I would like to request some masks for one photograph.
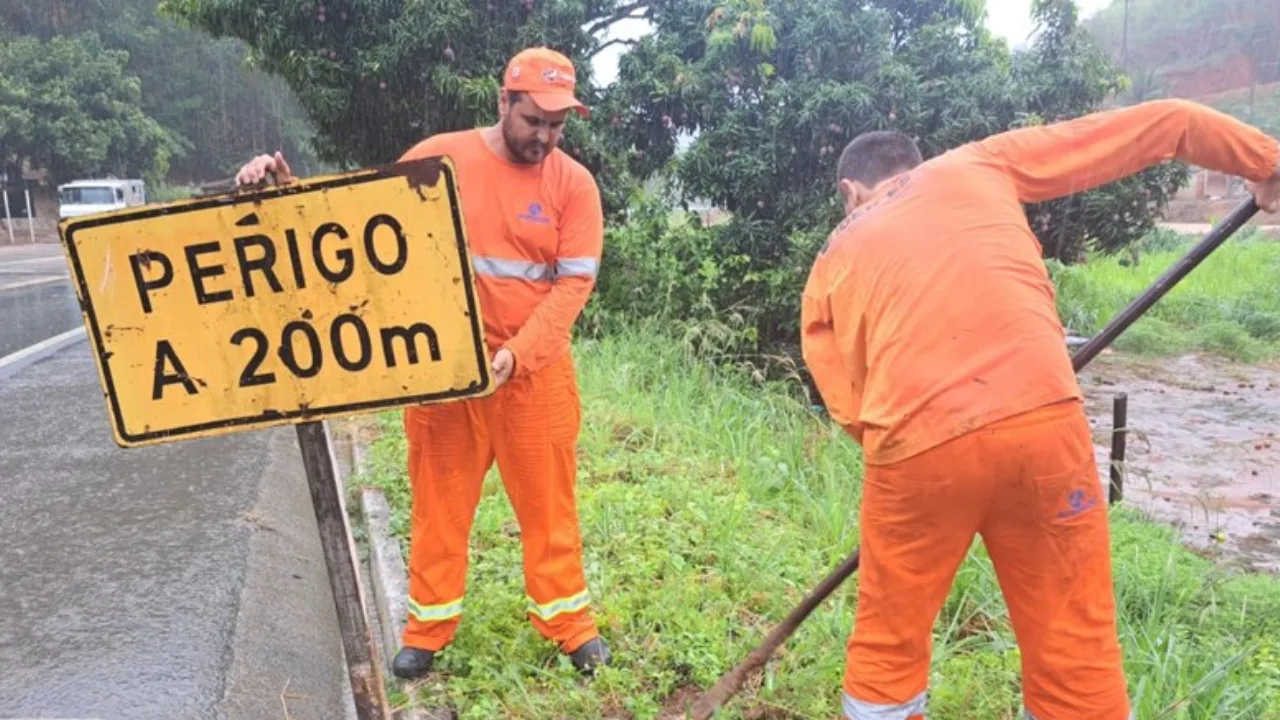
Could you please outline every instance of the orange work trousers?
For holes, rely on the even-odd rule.
[[[1115,618],[1107,505],[1096,467],[1090,428],[1080,402],[1056,404],[988,425],[897,464],[866,468],[860,523],[861,561],[855,626],[847,644],[843,710],[849,720],[901,720],[924,717],[931,656],[933,626],[975,535],[980,535],[993,563],[1021,653],[1024,704],[1027,717],[1039,720],[1079,719],[1124,720],[1130,711]]]
[[[576,502],[576,446],[581,420],[581,407],[572,355],[566,356],[532,375],[512,378],[489,397],[408,408],[404,417],[408,449],[408,468],[413,499],[409,567],[409,616],[402,638],[403,646],[438,651],[452,642],[462,615],[470,535],[485,476],[495,460],[521,530],[527,611],[536,630],[570,653],[597,635],[581,560],[582,548]]]

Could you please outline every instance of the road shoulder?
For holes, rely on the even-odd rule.
[[[219,707],[219,716],[231,719],[281,717],[335,720],[354,717],[334,604],[294,429],[287,427],[264,431],[271,433],[271,465],[264,471],[255,504],[242,520],[251,530],[247,571],[236,621],[224,694]]]

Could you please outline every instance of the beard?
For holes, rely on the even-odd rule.
[[[513,134],[507,121],[504,120],[501,125],[503,139],[510,153],[518,162],[526,164],[536,164],[548,157],[554,148],[553,144],[540,142],[536,138],[522,141]]]

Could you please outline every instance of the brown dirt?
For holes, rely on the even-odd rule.
[[[1113,355],[1101,357],[1079,375],[1094,430],[1100,472],[1107,483],[1113,399],[1119,393],[1128,393],[1128,448],[1123,502],[1178,528],[1187,545],[1209,558],[1255,571],[1280,572],[1280,368],[1242,366],[1215,359],[1191,356],[1159,361]]]
[[[679,688],[667,699],[659,716],[664,720],[684,720],[700,693],[700,689],[694,686],[688,685]]]

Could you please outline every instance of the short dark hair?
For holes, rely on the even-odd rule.
[[[894,175],[914,168],[922,163],[922,156],[915,142],[909,136],[897,131],[875,131],[861,134],[845,146],[839,160],[837,171],[837,181],[848,179],[872,187]]]

